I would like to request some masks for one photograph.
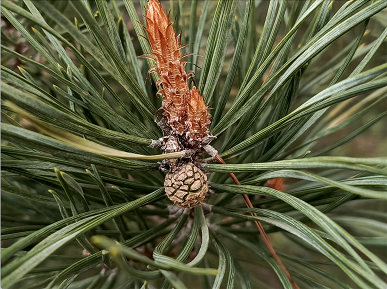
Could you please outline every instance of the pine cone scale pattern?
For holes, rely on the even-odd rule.
[[[193,163],[189,162],[178,167],[178,169],[173,172],[167,174],[165,180],[164,184],[166,193],[169,199],[175,203],[181,206],[190,208],[200,204],[204,201],[207,192],[209,188],[207,181],[207,176],[197,167]]]
[[[198,90],[194,85],[190,90],[188,83],[188,75],[185,70],[186,63],[181,56],[181,46],[169,18],[165,13],[157,0],[149,0],[146,12],[146,29],[153,54],[148,57],[156,62],[156,66],[150,69],[149,73],[154,72],[158,73],[161,79],[155,84],[162,87],[157,93],[162,96],[163,118],[167,119],[161,122],[164,134],[162,148],[165,153],[175,152],[188,149],[195,151],[189,159],[163,160],[163,170],[167,172],[164,185],[166,193],[169,199],[180,206],[190,208],[202,203],[209,188],[206,175],[194,163],[203,155],[203,146],[202,141],[210,135],[209,128],[210,116],[207,112],[208,108]]]

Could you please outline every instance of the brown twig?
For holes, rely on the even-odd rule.
[[[262,225],[259,221],[255,220],[255,223],[266,245],[273,256],[274,258],[281,267],[285,273],[292,285],[294,289],[299,289],[298,285],[295,282],[289,273],[276,253],[268,238],[266,233]],[[247,194],[242,194],[242,195],[247,206],[247,207],[252,209],[254,208]],[[229,173],[230,176],[237,185],[242,185],[233,173]],[[224,160],[217,154],[215,157],[218,162],[222,164],[226,164]],[[253,213],[250,214],[254,217],[257,217],[257,214]]]

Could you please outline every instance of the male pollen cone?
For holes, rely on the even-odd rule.
[[[183,61],[180,51],[182,47],[178,40],[169,18],[163,10],[160,3],[156,0],[149,0],[146,13],[147,32],[153,55],[144,56],[152,59],[156,62],[156,66],[150,69],[158,73],[160,78],[157,84],[163,87],[159,92],[163,97],[162,107],[164,111],[164,116],[168,118],[168,123],[172,130],[172,134],[187,136],[189,140],[201,141],[204,137],[209,135],[208,127],[210,123],[207,112],[208,108],[196,87],[190,91],[188,84],[188,76],[184,69],[187,62]]]

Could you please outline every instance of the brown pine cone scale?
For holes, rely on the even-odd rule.
[[[179,166],[176,170],[167,174],[165,180],[164,185],[166,194],[169,199],[176,204],[182,207],[191,208],[202,203],[209,188],[207,181],[207,176],[197,167],[193,163],[189,162]]]

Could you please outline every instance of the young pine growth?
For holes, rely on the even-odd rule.
[[[152,0],[147,3],[146,16],[146,29],[153,54],[144,56],[153,60],[157,64],[148,71],[159,73],[160,79],[156,85],[162,87],[157,93],[162,96],[163,119],[159,122],[164,134],[160,144],[165,154],[180,151],[191,151],[188,157],[179,159],[163,161],[163,169],[167,174],[164,184],[168,198],[179,206],[191,208],[202,203],[209,188],[206,175],[194,163],[200,160],[204,152],[203,147],[211,141],[209,129],[210,122],[208,108],[195,85],[190,90],[188,81],[190,73],[186,73],[185,68],[187,62],[183,60],[181,53],[182,46],[173,28],[170,20],[157,0]]]
[[[37,288],[102,289],[144,288],[151,289],[254,288],[289,289],[320,288],[387,289],[386,241],[387,172],[385,125],[387,113],[386,14],[387,0],[366,1],[314,0],[309,1],[205,0],[148,0],[85,0],[81,1],[21,0],[2,0],[1,5],[2,19],[1,44],[2,136],[1,289]],[[146,80],[147,72],[159,80],[154,84]],[[194,75],[186,61],[199,66]],[[141,55],[153,61],[143,62]]]

